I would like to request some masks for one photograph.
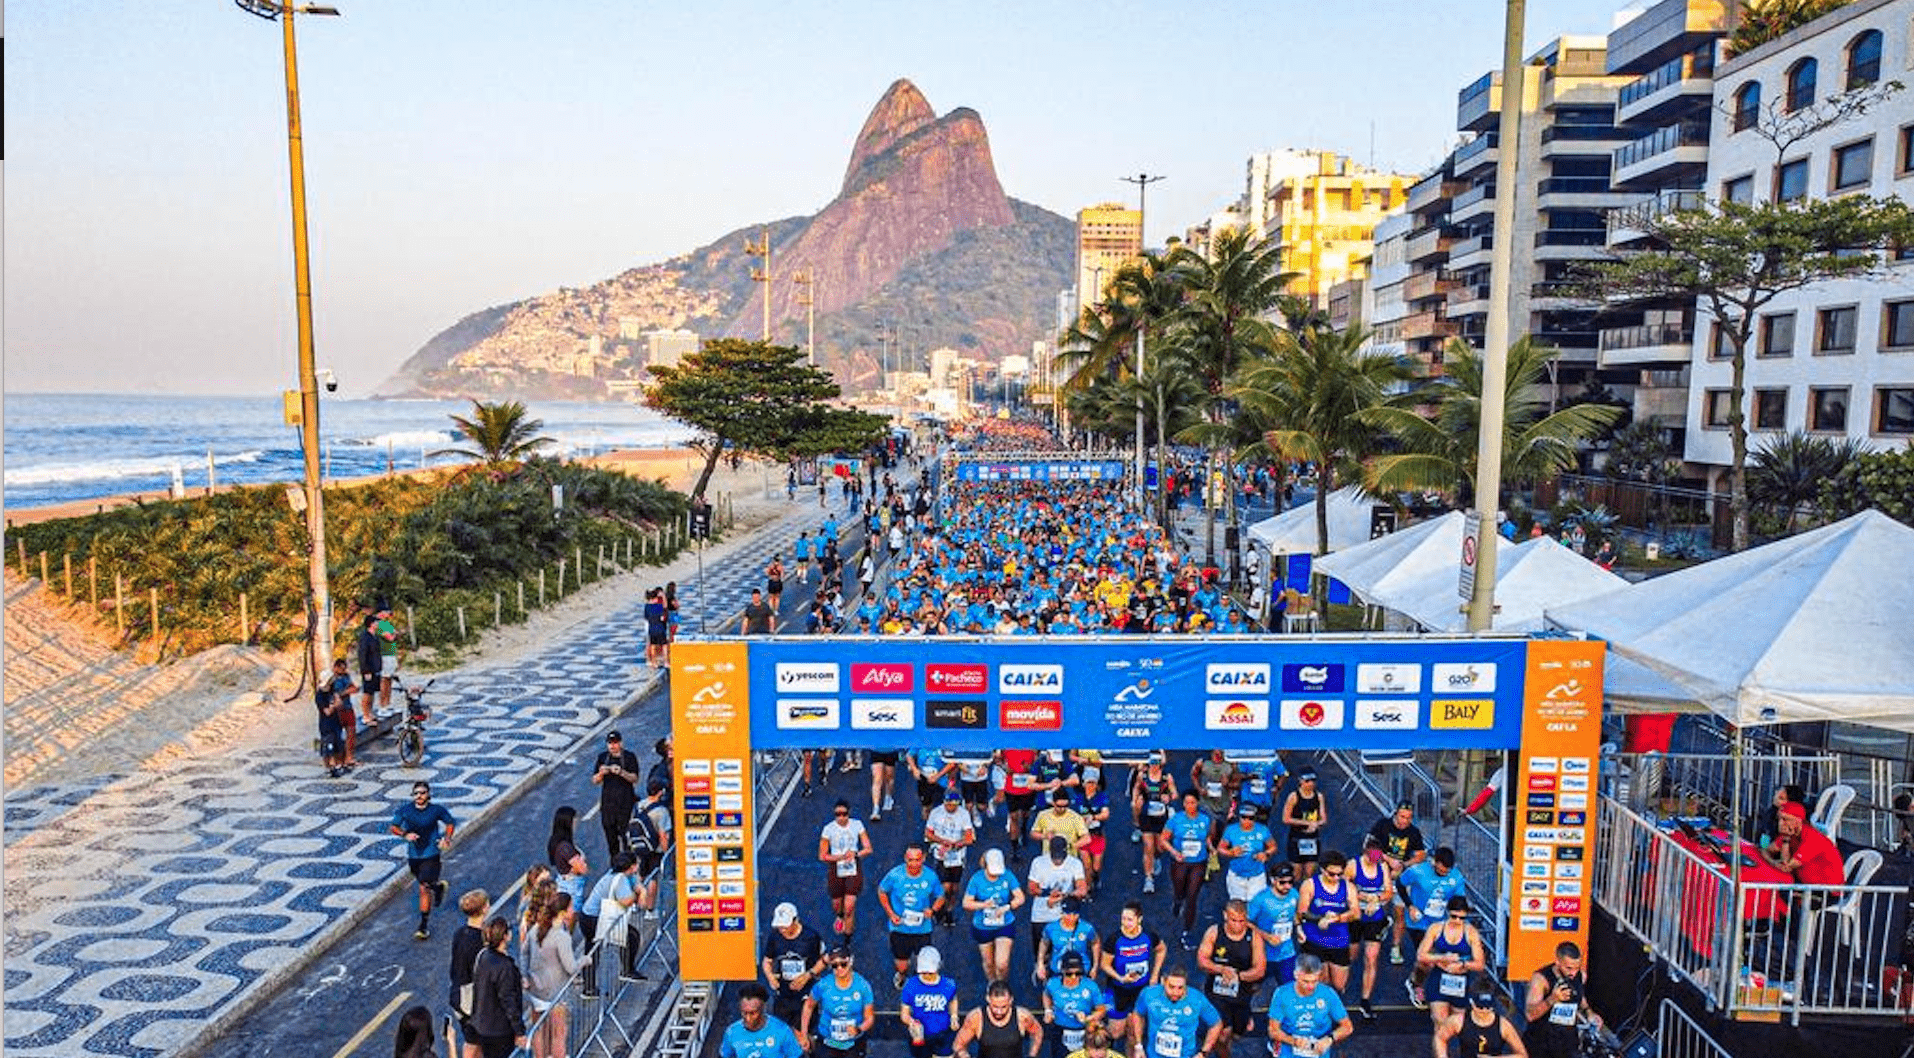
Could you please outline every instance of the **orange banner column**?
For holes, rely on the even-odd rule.
[[[671,647],[671,699],[678,834],[675,856],[678,881],[678,928],[681,977],[688,980],[748,980],[757,976],[755,848],[752,757],[749,728],[748,647],[741,643],[680,643]]]
[[[1511,980],[1523,980],[1553,958],[1557,944],[1574,940],[1586,955],[1592,904],[1593,850],[1601,728],[1602,680],[1605,644],[1598,641],[1541,640],[1528,643],[1521,742],[1515,778],[1507,794],[1508,810],[1515,815],[1506,971]]]

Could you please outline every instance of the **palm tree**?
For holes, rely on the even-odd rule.
[[[1436,489],[1471,504],[1474,500],[1483,389],[1484,356],[1463,340],[1452,340],[1444,355],[1444,373],[1417,393],[1419,403],[1434,404],[1433,418],[1401,404],[1365,411],[1364,421],[1391,434],[1401,446],[1402,452],[1380,456],[1371,463],[1368,486],[1373,491]],[[1611,405],[1578,404],[1549,413],[1541,381],[1559,352],[1525,336],[1508,349],[1502,470],[1506,483],[1531,483],[1575,467],[1581,446],[1614,423],[1624,410]]]
[[[554,443],[553,439],[539,434],[544,427],[542,420],[528,419],[527,407],[519,400],[485,404],[474,399],[472,417],[451,416],[459,434],[468,443],[464,446],[438,450],[432,455],[458,455],[476,459],[488,465],[519,461]]]
[[[1375,454],[1382,437],[1364,418],[1403,399],[1402,388],[1412,376],[1411,366],[1403,358],[1373,354],[1363,348],[1369,336],[1358,324],[1342,330],[1313,326],[1279,335],[1274,357],[1246,368],[1240,384],[1230,391],[1248,413],[1272,425],[1263,434],[1263,446],[1271,456],[1313,462],[1320,469],[1316,499],[1317,555],[1328,551],[1328,498],[1342,480],[1360,480],[1364,461]]]
[[[1754,452],[1747,474],[1748,494],[1754,501],[1786,509],[1785,534],[1793,533],[1800,506],[1815,501],[1823,483],[1833,478],[1865,448],[1851,437],[1836,441],[1795,431],[1769,439]]]

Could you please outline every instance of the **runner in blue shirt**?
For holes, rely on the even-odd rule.
[[[740,988],[739,1014],[741,1019],[727,1027],[723,1034],[719,1050],[719,1058],[801,1058],[803,1050],[793,1030],[782,1022],[765,1014],[768,993],[762,984],[752,981]]]
[[[1321,959],[1305,952],[1297,958],[1294,982],[1277,988],[1270,1003],[1268,1032],[1271,1045],[1279,1048],[1276,1058],[1320,1058],[1333,1052],[1333,1044],[1347,1039],[1354,1031],[1345,1007],[1335,989],[1323,987],[1324,968]]]
[[[1198,795],[1194,790],[1183,793],[1183,810],[1169,817],[1158,837],[1161,849],[1172,861],[1170,870],[1174,896],[1171,914],[1181,914],[1183,923],[1183,944],[1186,950],[1194,950],[1193,930],[1200,892],[1205,880],[1205,870],[1212,847],[1210,840],[1212,817],[1201,809]]]
[[[1085,958],[1087,965],[1098,965],[1101,960],[1100,938],[1095,928],[1081,917],[1082,899],[1073,896],[1065,898],[1061,905],[1061,917],[1045,926],[1041,939],[1038,961],[1035,970],[1038,981],[1043,981],[1047,976],[1059,973],[1064,959],[1073,952]]]
[[[1161,939],[1143,926],[1141,902],[1133,900],[1125,904],[1120,916],[1119,927],[1105,947],[1100,967],[1110,982],[1110,1004],[1109,1028],[1113,1037],[1121,1038],[1128,1031],[1128,1020],[1144,989],[1153,984],[1167,953],[1167,947]]]
[[[1238,804],[1255,805],[1257,822],[1267,825],[1272,811],[1274,796],[1288,772],[1285,767],[1272,751],[1269,759],[1236,761],[1241,780],[1237,790]]]
[[[793,546],[793,555],[796,567],[794,579],[800,583],[809,583],[809,568],[812,552],[812,542],[806,531],[801,531]]]
[[[1211,1055],[1221,1027],[1219,1014],[1207,998],[1188,989],[1187,971],[1178,966],[1164,972],[1161,983],[1145,989],[1138,1001],[1136,1012],[1139,1017],[1137,1054],[1150,1058],[1206,1058]]]
[[[1007,980],[1015,934],[1014,912],[1026,902],[1022,885],[1004,866],[1002,849],[985,850],[982,869],[971,875],[966,885],[962,903],[964,909],[973,912],[969,930],[979,950],[986,980]]]
[[[1108,1010],[1102,989],[1088,979],[1085,973],[1086,960],[1073,950],[1061,958],[1057,975],[1046,982],[1043,996],[1044,1022],[1057,1030],[1051,1034],[1051,1058],[1065,1058],[1083,1048],[1085,1030],[1102,1020]]]
[[[1220,855],[1227,857],[1226,886],[1228,898],[1247,902],[1266,886],[1265,875],[1268,863],[1276,858],[1275,844],[1271,833],[1267,827],[1256,821],[1256,806],[1242,801],[1237,808],[1237,823],[1222,830],[1218,850]]]
[[[1252,925],[1263,934],[1271,979],[1280,985],[1289,983],[1293,978],[1297,948],[1295,942],[1298,896],[1295,886],[1295,867],[1285,862],[1273,865],[1268,873],[1269,887],[1256,895],[1249,903],[1249,915]]]
[[[878,886],[878,899],[890,921],[890,946],[895,964],[894,987],[901,987],[906,973],[919,952],[928,942],[934,926],[934,917],[944,904],[942,884],[935,874],[925,869],[925,851],[919,844],[906,848],[903,865],[892,868]]]
[[[1398,889],[1403,898],[1405,926],[1410,953],[1419,950],[1425,932],[1432,926],[1439,926],[1444,922],[1449,898],[1466,892],[1463,875],[1454,865],[1455,857],[1452,848],[1439,847],[1428,858],[1407,868],[1398,879]],[[1416,965],[1405,985],[1413,1002],[1420,1008],[1424,1001],[1423,988],[1428,969]]]
[[[941,955],[935,947],[925,947],[917,956],[917,974],[905,982],[900,995],[900,1018],[910,1038],[910,1047],[913,1058],[938,1058],[951,1054],[956,1025],[960,1017],[955,981],[941,976]]]
[[[814,985],[804,1008],[801,1033],[826,1049],[825,1054],[848,1054],[862,1051],[861,1041],[875,1023],[875,992],[867,980],[852,969],[852,955],[848,948],[839,946],[826,957],[832,973]]]
[[[429,784],[423,781],[413,783],[411,803],[402,805],[394,812],[389,828],[391,834],[404,839],[409,869],[418,884],[419,921],[414,937],[419,940],[427,940],[429,913],[446,898],[449,885],[441,879],[442,863],[440,854],[449,844],[456,828],[453,818],[443,806],[432,804]],[[440,838],[438,832],[441,823],[444,827],[444,836]]]

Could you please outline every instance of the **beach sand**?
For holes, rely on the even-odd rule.
[[[10,791],[37,784],[78,784],[182,759],[218,756],[251,746],[301,744],[313,738],[311,709],[304,701],[284,702],[299,685],[299,654],[228,645],[161,665],[144,664],[112,646],[112,630],[10,570],[6,572],[4,666],[5,787]],[[648,585],[689,578],[696,565],[688,556],[668,567],[650,568],[594,584],[520,624],[483,632],[462,666],[491,666],[529,655],[565,628],[605,616],[635,600]],[[735,541],[786,510],[782,466],[748,461],[735,472],[721,463],[708,486],[708,496],[728,504],[736,520]],[[688,448],[610,452],[589,462],[689,490],[703,462]],[[7,513],[15,523],[81,515],[133,502],[130,496]]]

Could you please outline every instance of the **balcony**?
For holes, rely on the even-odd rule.
[[[1712,49],[1677,57],[1623,87],[1617,99],[1616,121],[1625,124],[1650,121],[1669,116],[1673,111],[1696,102],[1705,103],[1711,99],[1714,63]]]
[[[1449,250],[1458,233],[1456,229],[1447,225],[1432,225],[1411,233],[1405,241],[1405,260],[1414,263],[1439,257]]]
[[[1590,298],[1577,281],[1549,280],[1532,284],[1530,288],[1530,310],[1535,311],[1557,311],[1584,310],[1599,307],[1599,302]]]
[[[1449,217],[1451,223],[1459,224],[1469,219],[1492,213],[1495,203],[1496,185],[1491,182],[1474,186],[1454,197],[1451,203]]]
[[[1666,426],[1681,426],[1685,421],[1689,390],[1684,386],[1640,386],[1634,391],[1633,416],[1638,421],[1649,421]],[[1601,366],[1606,367],[1613,362],[1605,352],[1602,357]]]
[[[1401,288],[1401,296],[1405,302],[1412,303],[1447,294],[1458,285],[1454,280],[1445,279],[1438,270],[1430,270],[1413,274],[1404,281]]]
[[[1466,183],[1456,180],[1439,171],[1419,181],[1410,188],[1405,203],[1406,212],[1419,213],[1451,197],[1467,187]]]
[[[1448,265],[1453,272],[1488,264],[1493,245],[1493,233],[1485,233],[1475,237],[1457,242],[1451,247]]]
[[[1675,171],[1705,172],[1709,139],[1709,125],[1703,120],[1665,126],[1616,150],[1613,155],[1611,180],[1617,186],[1623,186],[1652,175],[1664,180]]]
[[[1453,323],[1443,318],[1442,314],[1434,310],[1430,310],[1406,316],[1401,323],[1401,332],[1403,339],[1408,341],[1436,338],[1445,338],[1455,333]]]
[[[1478,315],[1487,312],[1490,293],[1489,284],[1485,282],[1458,286],[1447,294],[1445,313],[1450,319]]]
[[[1704,191],[1685,189],[1668,189],[1644,196],[1639,196],[1626,205],[1608,210],[1606,215],[1607,245],[1611,247],[1620,246],[1645,237],[1644,224],[1666,213],[1703,208],[1706,200]]]
[[[1728,28],[1728,9],[1732,5],[1724,0],[1663,0],[1612,32],[1607,39],[1606,68],[1610,74],[1641,73],[1723,36]]]
[[[1545,229],[1534,236],[1535,260],[1589,260],[1605,258],[1609,255],[1605,252],[1606,230],[1599,228]]]
[[[1570,125],[1556,124],[1543,129],[1540,138],[1540,154],[1545,158],[1572,156],[1597,156],[1609,154],[1630,141],[1635,133],[1612,125]]]
[[[1456,130],[1482,132],[1492,127],[1498,119],[1501,105],[1501,73],[1496,71],[1484,75],[1476,81],[1458,92]]]
[[[1452,157],[1452,167],[1457,177],[1469,177],[1481,170],[1495,166],[1499,158],[1497,147],[1498,136],[1494,133],[1480,133],[1472,140],[1458,148]]]
[[[1605,329],[1600,332],[1599,346],[1602,367],[1643,366],[1668,363],[1685,363],[1689,360],[1694,334],[1692,320],[1676,323],[1657,323]]]
[[[1607,177],[1555,177],[1543,179],[1538,185],[1538,208],[1546,210],[1605,210],[1631,201],[1635,197],[1632,193],[1614,191]]]

